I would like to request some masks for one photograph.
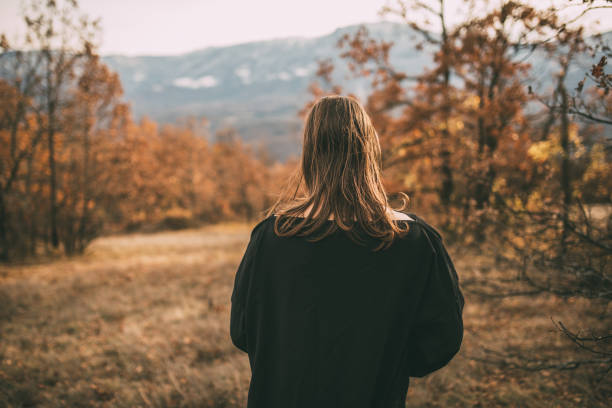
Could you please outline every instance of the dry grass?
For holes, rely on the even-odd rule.
[[[97,240],[83,257],[40,264],[0,267],[0,406],[15,407],[37,406],[200,407],[244,407],[250,376],[248,357],[232,346],[229,337],[230,296],[235,271],[247,243],[251,225],[224,224],[196,230],[110,237]],[[544,298],[483,301],[466,293],[465,338],[462,350],[449,366],[425,378],[411,380],[408,406],[467,407],[541,407],[602,406],[612,387],[605,380],[596,385],[597,378],[589,367],[564,372],[550,371],[529,372],[504,369],[470,360],[468,356],[478,354],[481,345],[501,350],[525,347],[556,358],[569,359],[579,356],[572,346],[553,329],[550,316],[573,328],[586,327],[597,319],[597,309],[582,302]],[[485,273],[487,260],[483,257],[461,256],[454,260],[461,277]]]

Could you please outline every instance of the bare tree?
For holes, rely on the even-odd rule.
[[[61,1],[48,0],[42,7],[38,1],[31,1],[26,5],[24,19],[27,25],[26,46],[42,54],[41,69],[41,89],[35,101],[39,107],[38,112],[45,115],[45,132],[48,154],[50,197],[49,207],[50,239],[53,248],[59,247],[58,221],[56,147],[56,134],[62,130],[62,110],[68,105],[69,95],[67,89],[74,85],[78,64],[92,52],[94,36],[98,28],[98,21],[90,21],[85,15],[80,15],[77,0]]]

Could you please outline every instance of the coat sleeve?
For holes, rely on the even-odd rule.
[[[233,290],[231,296],[230,329],[230,336],[233,344],[242,351],[248,352],[247,342],[246,319],[246,302],[250,284],[253,273],[255,259],[261,234],[260,228],[261,224],[259,224],[251,231],[250,240],[235,274]]]
[[[424,231],[432,249],[431,261],[420,302],[417,311],[409,348],[410,358],[410,366],[409,375],[413,377],[422,377],[445,366],[455,355],[459,351],[463,337],[463,326],[462,313],[464,305],[464,298],[459,287],[459,280],[452,261],[442,241],[441,235],[427,224]]]

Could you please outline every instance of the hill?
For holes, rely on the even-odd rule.
[[[297,113],[309,99],[308,86],[315,78],[317,60],[330,58],[335,64],[334,80],[347,90],[361,96],[369,94],[369,80],[352,78],[344,61],[339,58],[340,51],[335,45],[344,34],[356,32],[360,25],[341,27],[328,35],[312,38],[296,37],[254,42],[222,47],[211,47],[177,56],[140,56],[132,57],[117,55],[104,56],[103,60],[120,75],[127,100],[131,102],[133,113],[137,119],[145,115],[161,123],[172,122],[189,115],[209,118],[211,135],[215,130],[228,126],[235,127],[247,143],[264,143],[275,157],[282,160],[300,153],[302,123]],[[390,55],[390,61],[394,67],[410,75],[422,72],[431,61],[430,52],[417,50],[416,45],[420,38],[408,25],[390,22],[364,24],[372,37],[394,42]],[[537,51],[527,56],[533,67],[533,90],[549,86],[557,67],[549,58]],[[586,57],[582,64],[573,66],[567,78],[569,88],[573,89],[594,62]],[[603,35],[609,42],[612,32]]]

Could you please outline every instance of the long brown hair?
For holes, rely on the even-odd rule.
[[[404,227],[394,221],[382,182],[382,166],[381,150],[377,134],[366,111],[356,99],[346,96],[333,95],[323,97],[314,104],[308,113],[303,134],[303,148],[300,165],[292,175],[278,199],[267,212],[266,217],[277,213],[273,229],[278,236],[311,236],[324,225],[328,226],[321,234],[308,240],[314,243],[341,228],[348,232],[350,239],[357,243],[364,243],[357,229],[361,229],[368,235],[383,242],[373,250],[387,249],[397,236],[403,236],[410,230],[407,222]],[[409,199],[405,193],[401,192],[403,204],[399,210],[404,209]],[[311,209],[306,217],[301,216],[312,205]],[[326,223],[332,213],[334,222]],[[300,188],[305,181],[305,190]],[[301,189],[301,196],[296,196]]]

